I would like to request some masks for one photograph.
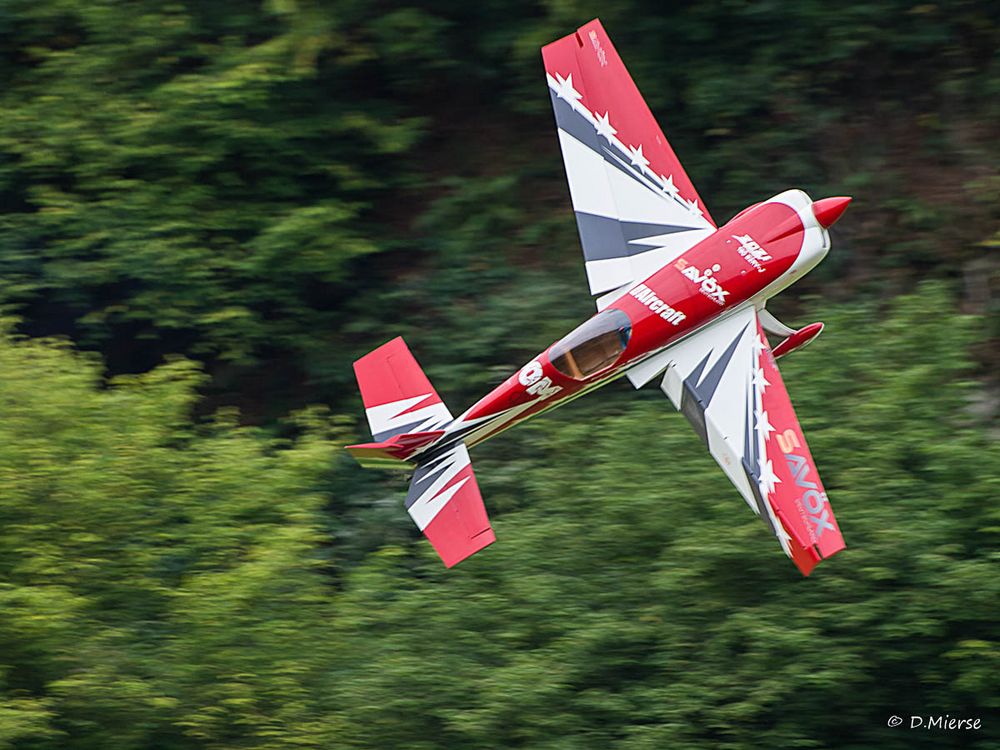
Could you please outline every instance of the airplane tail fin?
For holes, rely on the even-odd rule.
[[[346,450],[354,457],[363,468],[375,468],[405,470],[413,470],[417,464],[410,460],[416,450],[434,442],[444,434],[444,430],[433,430],[424,432],[404,433],[383,441],[346,446]]]
[[[401,337],[397,337],[356,361],[354,367],[374,442],[346,447],[349,452],[365,467],[411,469],[415,466],[408,461],[415,451],[431,444],[444,434],[443,429],[453,418]]]
[[[448,568],[495,541],[465,444],[459,442],[426,458],[414,457],[418,450],[432,445],[445,434],[444,428],[454,419],[402,339],[397,337],[355,362],[354,367],[374,442],[347,446],[347,450],[366,468],[415,469],[405,503],[408,512]]]

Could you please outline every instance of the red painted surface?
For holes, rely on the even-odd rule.
[[[820,224],[827,229],[833,225],[840,217],[844,212],[852,199],[849,197],[831,197],[814,202],[813,207],[813,212]]]
[[[550,362],[546,351],[536,357],[542,368],[542,376],[549,378],[560,391],[524,411],[511,421],[497,426],[494,431],[469,442],[471,446],[575,395],[580,391],[615,375],[645,355],[663,348],[725,311],[749,299],[772,283],[790,268],[801,250],[804,230],[801,219],[792,208],[784,204],[770,202],[759,204],[741,213],[729,223],[642,282],[660,298],[686,317],[678,326],[667,321],[633,296],[626,294],[609,307],[625,311],[632,322],[632,334],[627,347],[615,364],[582,380],[577,380],[561,373]],[[515,374],[474,405],[464,416],[467,421],[499,413],[537,399]],[[719,266],[713,276],[728,294],[721,306],[701,292],[701,285],[683,274],[685,267],[703,271]],[[741,238],[750,236],[763,250],[768,260],[758,260],[759,268],[740,255]]]
[[[790,335],[777,346],[773,350],[773,356],[777,359],[811,342],[821,333],[825,325],[821,322],[817,322],[806,326]]]
[[[633,322],[633,334],[621,364],[627,364],[649,352],[667,345],[724,311],[749,299],[783,274],[793,263],[802,247],[803,225],[793,209],[783,204],[764,203],[738,216],[720,230],[696,245],[643,282],[657,295],[686,316],[682,324],[675,326],[661,318],[637,299],[627,294],[611,306],[625,311]],[[723,305],[719,305],[700,291],[700,285],[684,275],[683,270],[692,268],[702,272],[716,268],[711,274],[728,294]],[[762,270],[755,268],[739,254],[740,240],[735,238],[749,235],[765,250],[771,259],[759,262]]]
[[[845,547],[839,528],[831,510],[821,480],[773,356],[767,348],[761,360],[761,367],[770,386],[763,390],[762,405],[774,430],[766,442],[768,458],[778,479],[771,497],[774,510],[803,553],[816,562],[822,557],[828,557]],[[758,336],[767,341],[763,330],[758,322]]]
[[[401,434],[382,442],[368,443],[346,446],[346,449],[361,460],[367,455],[373,458],[388,458],[404,461],[408,459],[418,450],[433,443],[446,433],[442,430],[427,431]]]
[[[541,48],[546,72],[553,77],[572,75],[574,88],[582,95],[580,101],[598,116],[611,112],[614,117],[613,125],[617,132],[617,136],[625,145],[642,146],[644,156],[649,162],[649,169],[665,176],[672,176],[674,184],[683,198],[698,201],[698,206],[710,223],[715,224],[642,96],[600,22],[596,19],[577,29],[576,35],[570,35]]]
[[[397,337],[359,359],[353,364],[365,408],[369,408],[429,393],[432,398],[423,401],[420,406],[441,402],[440,398],[401,337]]]
[[[495,535],[491,528],[471,465],[464,468],[442,491],[464,481],[461,488],[424,529],[424,533],[447,567],[451,567],[479,550],[495,541]]]

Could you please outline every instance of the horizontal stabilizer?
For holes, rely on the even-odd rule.
[[[417,450],[431,444],[445,434],[443,430],[422,432],[399,434],[385,441],[346,446],[346,450],[365,468],[382,468],[412,470],[415,465],[408,461]]]
[[[451,567],[495,541],[495,536],[491,527],[465,445],[459,443],[446,452],[421,465],[414,474],[406,500],[407,510],[420,530],[424,533],[447,567]]]
[[[348,446],[347,450],[364,467],[406,469],[415,469],[405,503],[409,515],[430,542],[447,567],[451,567],[495,541],[465,444],[458,443],[446,448],[433,447],[445,434],[445,427],[454,419],[401,338],[396,338],[358,360],[354,365],[374,442]]]

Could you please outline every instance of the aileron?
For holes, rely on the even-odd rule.
[[[817,561],[843,548],[843,542],[765,336],[755,308],[747,305],[656,356],[656,365],[668,363],[660,388],[687,419],[719,465],[753,510],[760,516],[786,552],[807,575]]]

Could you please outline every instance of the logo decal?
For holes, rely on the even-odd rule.
[[[762,263],[771,260],[772,256],[765,251],[748,233],[744,235],[731,235],[733,239],[739,242],[740,246],[737,252],[747,263],[761,273],[765,270]]]
[[[553,385],[551,380],[548,376],[542,377],[542,368],[540,364],[537,360],[533,360],[522,368],[518,375],[518,381],[525,386],[528,394],[535,395],[542,399],[547,398],[561,391],[562,387]]]
[[[591,30],[588,35],[597,56],[599,62],[602,67],[607,67],[607,56],[605,51],[602,46],[597,34],[594,30]]]
[[[803,507],[813,525],[811,532],[817,541],[827,528],[836,531],[830,520],[827,495],[819,489],[818,485],[807,479],[811,468],[806,458],[790,452],[802,446],[793,429],[787,429],[777,435],[778,444],[785,456],[789,471],[797,486],[806,492],[797,500],[801,514]]]
[[[722,268],[719,264],[715,264],[701,272],[697,267],[690,264],[682,258],[676,261],[675,266],[684,276],[693,282],[699,284],[699,291],[704,295],[720,306],[724,306],[726,302],[725,298],[730,293],[712,276]]]
[[[795,433],[792,429],[786,429],[784,432],[777,435],[777,439],[780,447],[783,453],[787,454],[796,448],[801,447],[801,445]]]
[[[654,313],[660,317],[676,326],[686,319],[686,315],[672,307],[663,300],[644,284],[640,284],[629,291],[629,295],[633,296],[649,308]]]
[[[525,386],[530,386],[538,382],[542,375],[542,368],[540,364],[537,360],[533,360],[522,368],[518,375],[519,383]]]

